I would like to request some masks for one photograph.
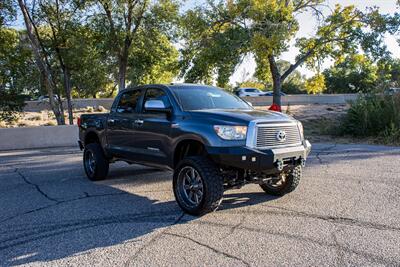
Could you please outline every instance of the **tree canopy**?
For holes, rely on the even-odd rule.
[[[325,8],[325,0],[231,0],[209,1],[185,10],[180,9],[182,1],[176,0],[93,0],[87,1],[65,0],[2,0],[0,6],[0,92],[16,95],[28,94],[34,97],[41,95],[58,95],[67,100],[68,121],[73,124],[71,98],[76,97],[111,97],[126,86],[148,83],[169,83],[176,79],[213,84],[229,89],[233,86],[228,84],[232,75],[246,58],[250,56],[255,59],[255,72],[253,77],[243,79],[239,85],[274,91],[274,103],[280,104],[280,91],[287,93],[303,93],[370,92],[386,86],[399,85],[399,59],[393,59],[386,46],[384,37],[388,35],[399,36],[400,14],[382,14],[378,8],[372,7],[362,11],[351,5],[345,6],[337,5],[329,10]],[[306,12],[319,21],[313,34],[299,38],[299,15]],[[50,97],[50,104],[59,124],[64,124],[64,108],[61,99]],[[283,61],[282,56],[293,44],[299,51],[293,62]],[[299,70],[300,65],[316,72],[313,77],[306,79]],[[24,29],[9,27],[17,20],[26,24]],[[323,62],[328,59],[332,62],[332,67],[322,70]]]

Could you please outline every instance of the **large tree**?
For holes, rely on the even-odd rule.
[[[98,0],[96,10],[100,12],[96,18],[96,22],[105,33],[105,37],[108,43],[108,46],[115,57],[118,68],[117,75],[118,87],[120,91],[125,88],[127,72],[129,65],[129,58],[130,50],[135,48],[138,35],[142,32],[144,35],[153,28],[160,29],[165,35],[169,36],[173,27],[173,23],[176,19],[178,12],[178,4],[172,0],[160,0],[156,1],[144,0],[125,0],[121,1],[105,0]]]
[[[64,125],[65,121],[63,109],[61,100],[55,98],[55,92],[57,88],[54,75],[51,67],[48,54],[46,50],[40,37],[38,28],[36,23],[33,17],[33,7],[30,12],[27,6],[26,2],[22,0],[18,0],[19,7],[23,16],[27,32],[27,35],[30,41],[31,47],[35,58],[35,62],[40,72],[45,84],[49,98],[49,102],[53,112],[56,118],[58,125]]]
[[[280,92],[284,81],[300,66],[304,64],[311,68],[316,68],[325,59],[330,57],[336,60],[344,55],[355,53],[360,49],[375,56],[382,56],[386,51],[382,42],[383,34],[388,30],[385,26],[389,17],[380,15],[376,8],[364,13],[352,6],[343,7],[338,4],[326,17],[321,11],[322,0],[273,0],[269,1],[253,0],[231,0],[214,4],[210,1],[207,7],[201,7],[188,11],[185,17],[184,46],[182,50],[182,76],[189,81],[208,81],[216,77],[219,85],[224,85],[244,56],[253,54],[257,64],[257,72],[264,74],[263,80],[272,79],[274,93],[273,102],[280,105]],[[314,35],[296,39],[295,44],[299,51],[295,61],[290,64],[286,69],[280,70],[277,63],[278,59],[295,37],[299,29],[298,14],[308,12],[320,20]]]

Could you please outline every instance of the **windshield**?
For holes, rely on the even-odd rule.
[[[192,110],[219,109],[251,109],[251,106],[244,101],[238,97],[226,92],[221,89],[213,87],[207,86],[183,86],[173,88],[173,91],[181,105],[183,109],[187,111]]]

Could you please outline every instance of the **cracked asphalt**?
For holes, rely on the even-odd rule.
[[[171,188],[171,173],[137,165],[118,163],[111,166],[109,179],[96,183],[88,181],[85,177],[81,161],[81,152],[75,148],[66,148],[0,152],[0,265],[65,266],[279,266],[400,266],[400,147],[391,147],[360,145],[315,144],[299,187],[294,193],[278,198],[266,195],[257,185],[248,185],[239,190],[226,191],[221,210],[199,218],[183,214],[175,202]]]

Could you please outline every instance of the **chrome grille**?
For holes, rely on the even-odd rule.
[[[274,147],[281,146],[296,145],[301,144],[301,139],[300,135],[299,130],[296,124],[275,124],[271,125],[265,124],[256,125],[256,147],[259,148]],[[286,137],[284,140],[280,140],[276,137],[280,131],[284,131]]]

